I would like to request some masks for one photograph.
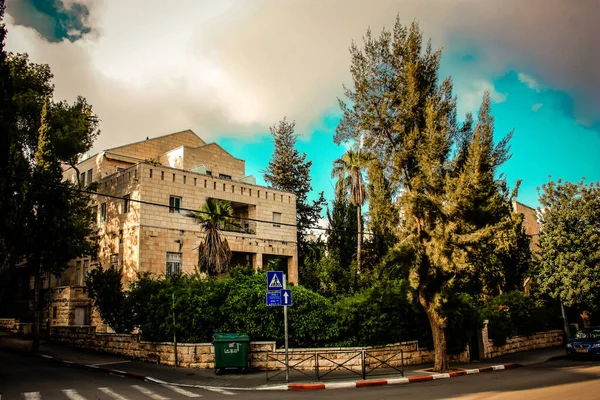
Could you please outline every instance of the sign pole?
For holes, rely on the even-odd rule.
[[[288,345],[288,326],[287,309],[287,305],[283,305],[284,319],[284,326],[285,348],[285,355],[286,377],[286,382],[289,382],[289,368]],[[283,276],[283,289],[286,289],[286,285],[287,277],[285,273]]]

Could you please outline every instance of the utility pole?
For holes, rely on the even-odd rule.
[[[173,318],[174,348],[174,353],[175,367],[178,367],[178,360],[177,343],[176,328],[175,307],[175,302],[174,291],[172,294],[172,312]]]
[[[287,309],[287,305],[283,305],[284,317],[284,325],[285,347],[285,356],[286,378],[286,382],[289,382],[289,368],[288,345],[288,326]],[[283,288],[285,291],[286,287],[287,278],[286,274],[283,274]]]

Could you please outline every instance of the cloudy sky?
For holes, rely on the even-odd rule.
[[[72,100],[79,94],[87,98],[100,118],[102,131],[94,151],[190,128],[206,140],[215,141],[247,163],[247,172],[262,180],[260,171],[267,166],[273,147],[267,128],[285,116],[296,121],[300,148],[313,162],[313,187],[331,199],[332,187],[329,177],[332,161],[345,151],[331,141],[340,115],[335,97],[341,96],[343,83],[349,83],[349,46],[352,40],[360,41],[369,26],[374,32],[393,25],[396,13],[406,25],[417,19],[426,37],[431,37],[435,48],[443,46],[442,75],[452,75],[461,113],[476,110],[484,90],[491,90],[498,138],[515,128],[511,160],[502,168],[512,185],[516,179],[523,179],[519,200],[537,206],[536,187],[552,178],[600,180],[600,47],[599,0],[220,0],[7,0],[8,50],[29,53],[34,62],[49,63],[55,76],[56,98]]]

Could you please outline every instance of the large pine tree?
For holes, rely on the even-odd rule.
[[[399,214],[395,247],[411,253],[409,278],[414,300],[422,306],[429,320],[434,341],[436,371],[448,371],[445,305],[452,295],[464,290],[465,283],[478,278],[486,266],[473,261],[473,256],[483,249],[506,216],[506,197],[500,192],[504,182],[495,178],[497,167],[506,159],[508,151],[508,137],[495,146],[493,140],[493,120],[489,111],[489,96],[485,95],[475,132],[463,134],[464,143],[454,147],[461,131],[456,121],[456,100],[452,93],[452,81],[448,78],[438,82],[440,51],[433,51],[430,44],[423,48],[422,36],[417,23],[405,28],[397,18],[393,33],[385,29],[377,39],[368,30],[362,48],[355,44],[351,46],[351,71],[353,86],[345,89],[349,104],[339,100],[343,115],[336,133],[336,143],[361,140],[365,149],[376,156],[383,164],[384,173],[399,203],[388,204]]]
[[[310,246],[305,237],[310,233],[310,228],[316,226],[321,216],[320,214],[325,200],[321,191],[318,200],[310,202],[307,197],[312,189],[310,171],[313,162],[306,159],[306,153],[301,154],[296,147],[298,136],[294,133],[295,121],[289,122],[285,118],[269,129],[274,139],[274,152],[266,170],[263,171],[265,181],[270,184],[273,188],[295,194],[296,198],[296,211],[297,239],[300,281],[302,279],[303,269],[308,251],[307,246]]]

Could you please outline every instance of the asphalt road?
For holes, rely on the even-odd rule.
[[[576,361],[560,360],[528,367],[421,383],[365,388],[294,392],[273,391],[269,392],[210,391],[203,389],[175,388],[134,379],[115,376],[102,372],[67,367],[53,361],[27,355],[0,350],[0,388],[1,400],[24,399],[28,400],[67,399],[77,400],[102,399],[122,400],[149,399],[157,400],[198,398],[202,397],[209,399],[236,396],[246,399],[268,400],[328,398],[361,399],[444,399],[477,400],[481,399],[500,400],[517,399],[538,400],[600,399],[600,361]]]

